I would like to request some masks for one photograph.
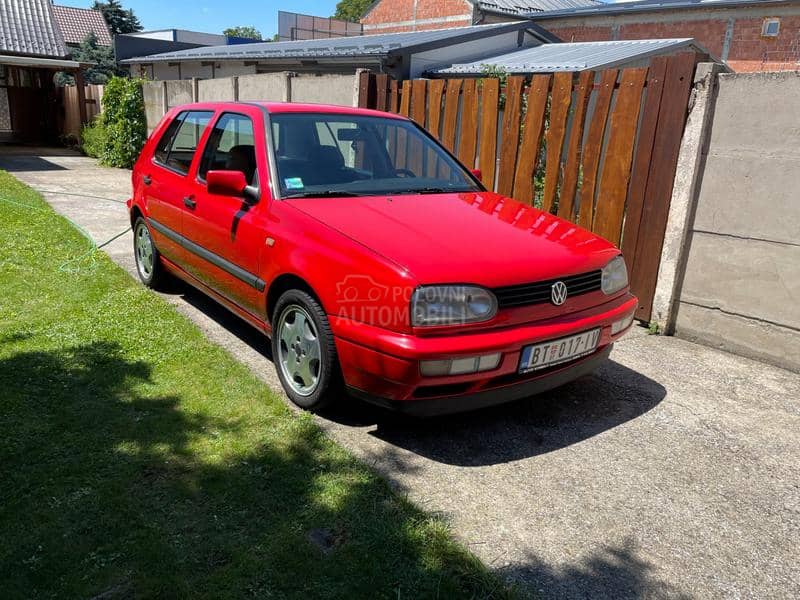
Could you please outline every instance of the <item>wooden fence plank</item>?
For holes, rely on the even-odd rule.
[[[370,104],[370,89],[372,86],[372,82],[375,75],[367,71],[364,71],[359,74],[359,91],[358,106],[361,108],[373,108]]]
[[[591,229],[594,216],[595,195],[598,171],[610,106],[618,75],[618,70],[610,69],[602,72],[594,108],[590,118],[590,123],[586,142],[583,153],[583,180],[580,192],[578,224],[587,229]]]
[[[646,191],[636,250],[636,269],[632,272],[631,286],[640,301],[635,317],[648,322],[652,315],[652,301],[655,290],[679,151],[687,114],[687,107],[695,65],[695,54],[684,53],[670,57],[667,66]]]
[[[551,212],[554,203],[559,180],[559,175],[561,163],[561,157],[572,92],[572,73],[560,72],[555,74],[550,108],[549,125],[546,136],[547,151],[545,169],[545,183],[542,208],[546,212]]]
[[[419,125],[424,128],[426,124],[427,80],[423,79],[416,79],[412,81],[411,108],[411,118]]]
[[[647,72],[647,68],[632,68],[623,70],[615,106],[610,119],[610,133],[605,155],[597,205],[592,230],[615,244],[619,243],[630,174],[632,155],[636,137],[642,94]]]
[[[396,144],[396,157],[395,166],[400,169],[406,168],[407,162],[407,153],[408,137],[406,132],[402,130],[398,130]],[[402,83],[400,90],[400,105],[399,114],[409,117],[411,108],[412,86],[412,80],[407,80]]]
[[[446,81],[442,79],[432,80],[428,83],[428,120],[427,129],[435,138],[440,139],[441,131],[442,98]]]
[[[498,118],[498,109],[500,81],[496,78],[487,78],[482,80],[481,91],[481,125],[479,159],[479,167],[482,173],[483,182],[491,190],[495,178],[496,162],[496,153]]]
[[[388,109],[390,112],[397,113],[399,110],[399,85],[397,80],[392,78],[389,82],[389,102]]]
[[[641,117],[637,144],[634,157],[625,214],[625,222],[622,239],[622,247],[629,272],[635,268],[635,254],[648,178],[660,108],[667,65],[667,56],[653,58],[648,71],[646,95]]]
[[[446,81],[440,78],[439,80],[430,80],[428,83],[428,95],[427,100],[428,108],[427,123],[426,127],[429,133],[438,139],[441,139],[441,126],[442,98]],[[441,166],[436,152],[432,149],[427,152],[426,163],[426,176],[435,178]]]
[[[500,162],[497,175],[496,187],[499,194],[507,196],[511,195],[513,191],[514,177],[520,140],[520,115],[522,104],[522,90],[525,78],[521,76],[512,76],[507,78],[506,91],[506,98],[504,110],[500,154]]]
[[[571,221],[574,220],[574,202],[578,180],[582,144],[584,132],[584,122],[588,105],[588,101],[592,88],[592,80],[595,72],[584,71],[579,74],[577,87],[575,91],[575,109],[573,113],[571,130],[567,146],[567,155],[562,184],[559,194],[558,216]]]
[[[426,126],[427,100],[427,80],[423,79],[415,79],[412,83],[411,116],[414,121],[423,128]],[[409,136],[410,144],[408,151],[409,156],[408,161],[408,168],[418,176],[424,176],[424,154],[421,149],[421,145],[415,137]]]
[[[551,75],[535,75],[532,79],[527,98],[527,109],[522,140],[515,175],[513,197],[522,202],[532,205],[534,197],[534,183],[533,179],[538,161],[545,115],[548,98]]]
[[[462,80],[458,79],[450,79],[447,83],[442,139],[442,143],[449,151],[453,152],[455,147],[455,138],[458,115],[459,102]]]
[[[400,102],[400,108],[399,113],[404,116],[409,117],[411,105],[412,90],[413,80],[406,80],[402,82]]]
[[[378,74],[375,76],[376,86],[376,109],[382,111],[387,111],[388,109],[389,96],[388,83],[389,77],[385,74]]]
[[[461,131],[458,149],[458,157],[461,162],[470,169],[474,168],[477,142],[478,106],[477,83],[476,79],[466,79],[463,84],[463,98],[461,116]]]

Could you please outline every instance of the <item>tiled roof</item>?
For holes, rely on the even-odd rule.
[[[96,35],[98,45],[105,46],[112,46],[112,39],[107,24],[100,11],[90,9],[76,8],[66,6],[52,5],[53,13],[67,44],[80,44],[91,31]]]
[[[55,21],[49,0],[0,0],[0,53],[60,58],[68,56],[68,52],[62,35]]]
[[[477,0],[476,3],[481,10],[494,13],[519,15],[536,12],[563,10],[602,5],[598,0]]]

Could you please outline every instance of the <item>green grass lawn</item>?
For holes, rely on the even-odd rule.
[[[2,598],[256,597],[349,598],[496,597],[510,594],[475,558],[453,541],[446,527],[391,491],[385,482],[327,438],[307,415],[295,416],[274,393],[155,294],[136,283],[101,252],[86,254],[91,245],[76,229],[49,209],[41,197],[6,173],[0,171],[0,594]]]

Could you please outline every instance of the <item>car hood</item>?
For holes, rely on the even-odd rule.
[[[618,251],[606,240],[574,224],[511,199],[490,192],[470,193],[288,200],[298,209],[405,268],[422,284],[445,283],[472,283],[490,287],[510,285],[580,273],[602,268]]]

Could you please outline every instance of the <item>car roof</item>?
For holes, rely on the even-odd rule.
[[[223,108],[231,108],[237,106],[259,106],[266,109],[271,114],[298,113],[314,113],[371,116],[407,120],[404,116],[388,112],[362,108],[336,105],[282,102],[201,102],[183,105],[176,107],[180,110],[207,110]]]

